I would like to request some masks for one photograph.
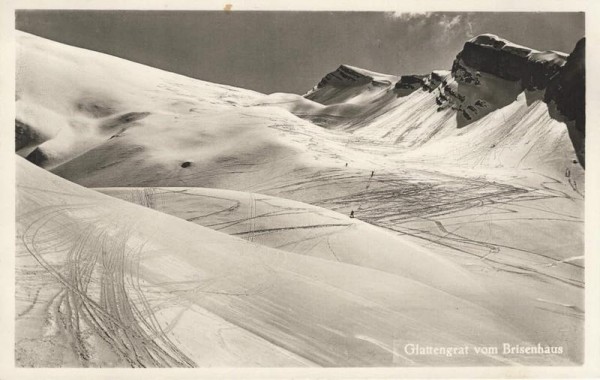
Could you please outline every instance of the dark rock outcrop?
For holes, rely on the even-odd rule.
[[[400,97],[406,96],[420,89],[425,88],[429,80],[427,75],[403,75],[396,83],[394,86],[394,91],[397,96]]]
[[[422,87],[425,83],[426,75],[403,75],[400,79],[395,85],[395,89],[417,89]]]
[[[494,35],[486,34],[476,37],[465,43],[463,50],[458,54],[453,64],[452,73],[461,75],[466,83],[472,83],[477,81],[476,77],[472,76],[470,70],[465,70],[464,64],[472,69],[490,74],[509,81],[521,81],[524,88],[530,90],[545,89],[551,80],[566,62],[566,56],[560,52],[547,51],[541,52],[511,43]]]
[[[22,149],[35,146],[40,144],[45,141],[44,137],[40,135],[40,133],[29,125],[19,120],[15,120],[15,150],[18,151]]]
[[[585,111],[586,99],[585,70],[585,38],[582,38],[576,45],[572,53],[569,55],[565,64],[549,86],[544,98],[548,102],[553,102],[556,106],[557,111],[567,120],[575,123],[569,130],[570,136],[575,148],[580,163],[585,167],[585,151],[586,117]]]
[[[41,167],[45,167],[49,160],[47,155],[40,147],[36,147],[29,155],[27,155],[26,159],[36,165]]]

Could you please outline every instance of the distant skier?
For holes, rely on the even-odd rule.
[[[354,218],[354,211],[352,210],[350,214],[350,218]]]
[[[570,177],[570,169],[568,168],[566,168],[565,175],[567,178]]]
[[[345,167],[348,167],[348,163],[347,164],[346,162]]]
[[[372,171],[371,175],[371,179],[374,175],[374,171]]]

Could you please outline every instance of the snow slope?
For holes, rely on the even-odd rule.
[[[238,236],[255,243],[290,252],[370,268],[415,280],[442,291],[463,297],[471,294],[484,297],[485,293],[477,282],[471,280],[470,274],[459,266],[389,232],[333,211],[290,200],[257,194],[215,189],[193,188],[147,188],[105,188],[96,190],[108,195],[142,205],[234,236]]]
[[[253,243],[77,186],[18,158],[17,255],[17,311],[16,359],[19,366],[315,366],[380,366],[457,363],[469,364],[473,357],[407,357],[402,350],[405,344],[462,345],[525,344],[524,333],[500,316],[481,306],[405,275],[298,254]],[[477,364],[540,363],[570,363],[561,355],[536,357],[484,355],[477,358]],[[440,276],[452,276],[454,269],[438,260],[436,266]],[[365,246],[351,247],[349,243],[341,248],[350,254],[361,254]],[[372,228],[355,221],[354,228]],[[398,250],[397,255],[414,253]]]
[[[571,208],[575,199],[562,199],[559,191],[549,191],[555,186],[548,182],[546,191],[510,195],[510,189],[503,189],[504,196],[488,206],[472,207],[462,202],[449,202],[448,194],[433,194],[427,185],[418,188],[425,196],[440,197],[434,210],[424,199],[410,209],[411,199],[395,202],[389,199],[391,189],[409,194],[390,178],[383,180],[384,184],[372,183],[373,195],[365,194],[368,201],[356,201],[361,195],[323,204],[328,208],[352,207],[355,202],[361,202],[356,215],[387,230],[380,229],[319,207],[263,195],[202,188],[106,188],[98,190],[106,194],[176,216],[185,220],[266,246],[290,252],[368,268],[412,279],[485,308],[520,330],[523,338],[563,346],[568,356],[576,360],[581,354],[581,347],[578,343],[582,333],[583,301],[582,293],[583,257],[573,257],[574,252],[583,252],[576,239],[570,242],[560,241],[567,236],[576,237],[581,231],[581,221]],[[455,210],[443,210],[440,203],[454,203]],[[473,203],[487,203],[486,196],[480,193]],[[573,339],[565,341],[560,331],[568,331]],[[478,194],[472,189],[464,189],[472,197]],[[390,235],[389,230],[401,233],[401,238]],[[481,189],[482,183],[472,183]],[[565,215],[559,220],[559,210]],[[473,318],[466,312],[465,319]]]

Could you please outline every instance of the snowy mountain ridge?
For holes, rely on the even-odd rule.
[[[387,140],[400,146],[420,148],[443,137],[462,135],[461,129],[481,120],[482,125],[491,120],[483,120],[488,114],[502,113],[488,118],[502,117],[503,123],[498,127],[504,133],[495,132],[500,140],[511,140],[511,145],[523,148],[523,155],[510,161],[519,165],[527,161],[524,146],[532,144],[523,138],[529,128],[539,142],[534,149],[543,153],[542,161],[555,160],[556,143],[563,138],[557,134],[564,134],[571,143],[567,150],[575,150],[576,155],[569,159],[565,156],[565,162],[575,160],[585,164],[585,119],[584,115],[585,99],[584,40],[578,42],[575,53],[570,55],[554,51],[540,51],[515,44],[492,34],[483,34],[469,40],[457,55],[450,71],[437,70],[427,74],[414,74],[398,76],[380,74],[345,65],[328,74],[304,97],[320,105],[303,102],[300,111],[294,110],[301,101],[286,106],[294,113],[324,127],[339,129],[364,137]],[[534,118],[528,118],[529,126],[515,127],[525,114],[530,114],[539,113],[537,120],[547,125],[541,129],[537,128]],[[484,144],[490,146],[487,156],[503,141],[487,141],[490,137],[484,134],[476,145]],[[479,134],[475,129],[485,127],[472,125],[467,133]],[[461,149],[466,157],[474,153]],[[517,128],[523,130],[511,139]],[[550,145],[544,135],[553,141]],[[472,140],[460,143],[473,144]],[[566,97],[564,89],[571,92]],[[539,107],[547,109],[535,111]]]
[[[77,178],[84,173],[79,166],[85,162],[87,170],[105,170],[116,157],[124,163],[134,156],[159,155],[160,159],[143,159],[146,166],[157,160],[162,168],[167,161],[189,151],[181,161],[192,162],[194,158],[212,150],[197,150],[210,142],[208,137],[220,139],[230,127],[240,137],[254,129],[268,127],[252,145],[274,147],[282,155],[290,151],[290,141],[272,135],[272,128],[298,128],[298,133],[320,139],[323,144],[348,138],[368,141],[372,144],[384,146],[407,160],[450,164],[470,167],[535,168],[548,173],[582,173],[579,163],[584,164],[585,121],[584,42],[580,42],[574,53],[567,57],[563,53],[537,51],[513,44],[494,35],[482,35],[466,42],[450,70],[436,70],[428,74],[412,75],[387,75],[343,64],[327,75],[305,96],[277,93],[268,95],[188,78],[103,54],[64,45],[19,31],[18,48],[16,141],[18,154],[41,166],[63,172],[61,165],[76,166]],[[324,148],[341,159],[347,154],[345,146]],[[239,128],[236,123],[252,114],[252,127]],[[182,137],[186,142],[186,150],[169,150],[168,146],[178,146]],[[293,148],[294,153],[303,151],[302,142]],[[71,168],[62,175],[70,178]],[[128,149],[116,147],[128,143]],[[214,109],[228,112],[214,114]],[[264,117],[265,112],[278,117]],[[108,154],[114,148],[119,154]]]

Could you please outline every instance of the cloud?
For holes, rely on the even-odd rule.
[[[428,12],[387,12],[386,16],[407,34],[412,36],[413,39],[425,38],[432,42],[439,44],[446,44],[452,41],[469,39],[473,37],[473,19],[469,13]]]
[[[399,12],[393,11],[395,12],[386,12],[386,16],[401,21],[413,21],[427,19],[433,16],[433,12]]]
[[[409,24],[411,27],[416,28],[425,27],[435,29],[440,28],[439,32],[444,33],[453,32],[461,27],[467,21],[467,18],[460,14],[449,14],[434,12],[387,12],[386,16],[392,19],[400,22]]]
[[[448,32],[457,27],[461,24],[462,16],[460,15],[453,16],[443,15],[438,22],[438,23],[442,28],[444,32]]]
[[[471,21],[467,21],[468,30],[466,32],[467,37],[471,38],[474,37],[473,26],[472,22]]]

